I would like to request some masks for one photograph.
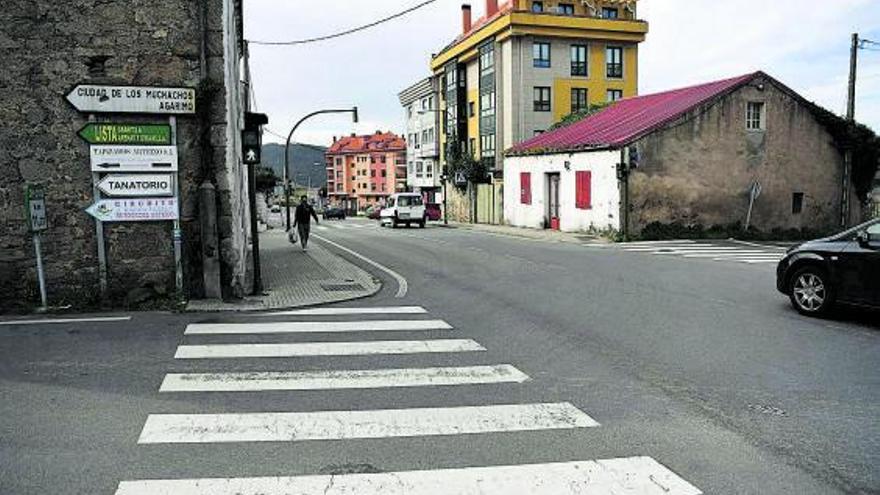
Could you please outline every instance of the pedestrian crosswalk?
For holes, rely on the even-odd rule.
[[[246,322],[196,323],[188,325],[173,358],[192,369],[167,373],[157,391],[164,397],[184,398],[191,394],[209,394],[216,399],[228,394],[294,393],[303,391],[318,394],[355,390],[475,386],[520,387],[531,380],[527,372],[510,363],[486,362],[487,348],[471,338],[448,338],[462,332],[418,306],[376,307],[314,308],[263,314]],[[456,404],[448,390],[439,396],[445,402],[427,407],[409,407],[395,403],[392,408],[327,408],[320,410],[191,410],[148,413],[136,444],[181,448],[185,445],[209,445],[233,451],[240,445],[270,442],[343,442],[364,439],[382,440],[497,434],[547,434],[552,431],[588,431],[602,427],[599,421],[568,401],[514,401]],[[275,476],[121,480],[115,495],[216,495],[419,494],[423,495],[520,494],[559,495],[585,493],[600,495],[696,495],[703,492],[651,457],[637,456],[622,458],[510,465],[480,466],[374,473],[288,475],[282,472]],[[292,368],[290,359],[271,360],[268,366],[265,358],[318,358],[348,356],[385,356],[392,360],[395,355],[406,356],[408,366],[362,368],[333,365],[306,370]],[[449,363],[418,366],[417,361],[428,355],[458,356],[471,355],[470,364],[454,366]],[[423,338],[412,340],[366,340],[375,332],[404,332]],[[462,438],[462,448],[471,448],[474,440]],[[273,342],[240,341],[270,338]],[[282,318],[286,321],[267,321],[262,318]]]
[[[378,221],[372,221],[354,220],[352,221],[324,221],[312,227],[316,230],[322,231],[343,230],[364,230],[377,229],[381,227]]]
[[[658,256],[674,256],[689,259],[702,259],[716,261],[724,261],[751,264],[776,264],[784,255],[785,249],[781,247],[731,241],[718,242],[685,240],[649,241],[623,243],[615,246],[627,252],[647,254]]]

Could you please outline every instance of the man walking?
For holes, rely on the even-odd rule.
[[[297,230],[303,251],[306,251],[310,232],[310,219],[314,217],[316,224],[319,223],[318,218],[314,209],[308,202],[306,196],[302,196],[300,201],[295,210],[294,226]]]

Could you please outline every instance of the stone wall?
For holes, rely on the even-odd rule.
[[[770,82],[764,80],[763,91],[757,88],[758,79],[706,108],[698,108],[638,142],[640,165],[630,176],[630,227],[635,233],[651,222],[709,226],[745,222],[749,205],[749,190],[755,179],[762,185],[762,192],[754,204],[750,225],[762,230],[791,229],[834,230],[839,222],[840,187],[843,162],[828,133],[815,119],[807,106]],[[764,101],[766,106],[766,130],[762,132],[747,131],[745,120],[747,101]],[[803,212],[799,214],[792,213],[792,195],[796,192],[804,192]]]
[[[37,301],[33,246],[24,221],[23,196],[25,182],[45,186],[49,228],[42,237],[50,303],[83,306],[98,303],[97,241],[94,220],[83,210],[94,201],[87,145],[75,134],[89,119],[70,106],[63,97],[76,83],[183,86],[198,87],[200,104],[208,105],[200,115],[177,117],[180,164],[181,222],[183,227],[185,284],[188,295],[197,295],[203,290],[197,189],[202,181],[225,177],[218,207],[230,213],[226,225],[240,224],[239,189],[240,163],[230,142],[226,124],[229,119],[228,103],[240,105],[225,88],[225,44],[241,35],[238,28],[224,38],[224,21],[241,6],[232,0],[208,0],[208,4],[186,0],[130,0],[122,3],[91,0],[10,0],[0,11],[0,49],[4,54],[4,70],[0,72],[0,90],[4,94],[0,112],[0,146],[5,151],[0,158],[0,309],[25,305]],[[171,222],[104,224],[109,271],[109,301],[120,304],[138,288],[159,295],[174,292],[174,265]],[[168,122],[167,117],[95,116],[97,120],[140,122]],[[207,52],[202,54],[201,6],[206,6],[208,34]],[[226,263],[226,274],[242,270],[243,263]],[[218,97],[205,99],[206,87],[216,88]],[[231,251],[241,252],[246,243],[237,238]]]

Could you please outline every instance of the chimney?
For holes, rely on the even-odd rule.
[[[356,133],[352,132],[350,135],[351,139],[352,138],[356,137]]]
[[[462,4],[461,8],[462,12],[462,20],[463,34],[468,33],[471,29],[472,24],[471,7],[469,4]]]
[[[336,143],[337,139],[337,138],[334,134],[333,139],[333,143]]]
[[[489,18],[498,12],[498,0],[486,0],[486,18]]]

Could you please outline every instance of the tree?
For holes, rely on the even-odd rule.
[[[255,187],[258,192],[265,193],[273,191],[279,179],[277,177],[272,170],[266,167],[259,166],[255,171]]]
[[[460,145],[455,144],[454,136],[450,136],[449,145],[447,149],[447,172],[448,176],[453,182],[457,188],[464,189],[467,184],[457,184],[453,181],[459,173],[463,173],[468,183],[483,183],[487,181],[488,175],[488,168],[484,162],[476,159],[473,155],[462,150]]]
[[[559,128],[567,126],[581,120],[586,117],[596,113],[608,107],[611,103],[609,102],[605,102],[599,103],[590,104],[587,109],[571,113],[562,118],[560,121],[552,125],[549,130],[553,130]]]

